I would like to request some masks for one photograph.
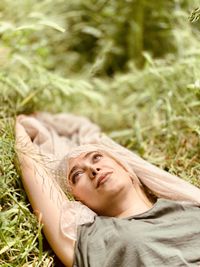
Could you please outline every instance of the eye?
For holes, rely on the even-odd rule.
[[[72,175],[70,180],[71,180],[74,185],[77,183],[80,177],[83,172],[81,171],[77,171],[79,172],[76,172]]]
[[[98,153],[96,153],[92,156],[92,160],[94,163],[97,162],[103,157],[102,154]]]

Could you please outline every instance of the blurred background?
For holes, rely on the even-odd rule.
[[[36,111],[61,112],[70,112],[86,116],[99,125],[104,132],[121,144],[131,149],[152,163],[200,187],[200,19],[200,2],[196,0],[114,0],[40,0],[20,0],[16,1],[1,0],[0,5],[0,176],[1,219],[0,262],[0,267],[15,266],[61,266],[41,235],[41,229],[31,212],[15,165],[14,134],[13,128],[16,116],[21,113],[28,114]]]

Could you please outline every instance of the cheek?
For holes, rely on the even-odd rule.
[[[119,179],[118,178],[119,182],[120,182],[124,184],[127,184],[132,185],[132,180],[129,174],[130,173],[128,173],[123,169],[119,169],[121,170],[116,171],[116,175]]]
[[[79,182],[78,182],[76,186],[72,186],[72,193],[75,198],[75,199],[83,201],[86,199],[87,199],[91,197],[93,192],[92,187],[90,182],[85,179],[83,179],[82,180],[83,176]]]

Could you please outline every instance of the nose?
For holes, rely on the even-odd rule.
[[[91,178],[95,178],[97,174],[100,170],[100,168],[99,167],[95,168],[92,168],[91,166],[90,170],[90,174]]]

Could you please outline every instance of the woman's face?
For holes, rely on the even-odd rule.
[[[106,212],[110,205],[115,205],[116,201],[120,201],[125,198],[128,191],[130,191],[130,187],[132,187],[132,182],[129,173],[118,163],[104,152],[92,151],[93,152],[83,153],[77,157],[69,160],[69,171],[68,180],[73,194],[75,198],[83,203],[100,215],[106,215]]]

